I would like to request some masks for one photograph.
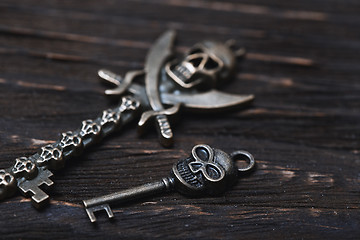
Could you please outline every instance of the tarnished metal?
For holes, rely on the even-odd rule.
[[[144,70],[131,71],[127,73],[124,78],[107,70],[99,70],[98,74],[105,82],[110,83],[116,87],[105,91],[106,95],[121,99],[121,104],[115,108],[104,110],[98,118],[83,121],[79,129],[62,133],[60,139],[53,144],[42,147],[39,152],[29,157],[17,158],[14,165],[8,169],[0,169],[0,199],[12,196],[18,188],[25,196],[31,196],[35,207],[41,207],[50,197],[40,188],[52,186],[53,182],[48,178],[52,176],[52,171],[64,167],[66,161],[72,157],[81,154],[87,148],[141,114],[138,124],[139,132],[143,131],[150,119],[154,119],[158,130],[161,144],[169,147],[173,141],[173,134],[167,116],[174,115],[178,112],[180,107],[186,110],[205,111],[216,111],[229,109],[247,104],[253,100],[254,95],[237,95],[225,93],[214,89],[231,77],[234,72],[236,63],[236,57],[244,54],[244,51],[233,51],[229,43],[221,43],[213,41],[205,41],[196,45],[180,59],[171,58],[174,54],[172,48],[175,37],[175,31],[168,31],[161,36],[150,50],[146,60]]]
[[[139,133],[143,132],[144,127],[150,118],[154,118],[158,129],[160,141],[162,145],[167,146],[171,145],[173,134],[167,116],[177,114],[181,105],[184,110],[215,112],[217,112],[239,107],[250,103],[254,98],[253,94],[242,95],[230,94],[213,89],[222,85],[234,74],[236,67],[236,58],[244,56],[244,49],[238,50],[232,50],[233,42],[222,43],[214,41],[206,41],[196,44],[180,59],[170,59],[176,54],[171,50],[175,37],[175,31],[168,31],[161,36],[150,50],[146,60],[144,71],[140,71],[128,72],[124,79],[120,76],[108,70],[103,69],[99,71],[99,76],[116,87],[105,91],[105,94],[112,96],[121,95],[127,91],[133,94],[141,103],[143,113],[138,123]],[[144,81],[144,86],[133,81],[134,78],[138,78],[138,82]]]
[[[59,140],[52,144],[40,148],[39,152],[29,157],[25,157],[17,158],[14,166],[6,170],[0,170],[0,199],[12,196],[18,188],[22,194],[32,198],[32,203],[37,209],[43,206],[48,202],[49,197],[42,189],[53,185],[53,181],[49,178],[53,175],[52,170],[56,170],[62,168],[67,160],[74,156],[79,155],[86,148],[94,144],[110,133],[121,128],[126,123],[132,120],[139,110],[140,103],[134,98],[130,96],[122,97],[121,104],[114,108],[105,110],[99,117],[93,120],[90,119],[83,121],[80,128],[74,131],[70,131],[61,134]]]
[[[95,222],[96,218],[94,212],[105,210],[111,219],[114,215],[109,204],[116,202],[121,203],[145,197],[167,191],[175,190],[185,195],[189,196],[216,195],[225,192],[227,188],[236,183],[238,172],[250,171],[255,165],[255,161],[253,157],[250,153],[243,151],[236,151],[229,155],[221,150],[212,148],[204,144],[193,146],[191,155],[187,158],[179,161],[175,163],[171,171],[170,176],[154,182],[146,184],[126,190],[83,201],[86,210],[91,222]],[[244,168],[237,167],[236,161],[240,156],[245,157],[249,164]]]
[[[164,146],[168,146],[172,145],[173,141],[173,134],[169,123],[167,117],[167,115],[175,114],[179,111],[180,103],[176,104],[172,111],[166,111],[160,98],[159,90],[160,74],[162,66],[166,63],[166,60],[170,57],[172,53],[171,49],[175,38],[175,31],[168,31],[156,42],[150,50],[146,59],[145,66],[145,70],[146,74],[145,79],[145,84],[146,92],[151,108],[151,110],[143,113],[139,122],[139,127],[143,127],[150,118],[155,118],[156,124],[156,128],[158,132],[160,141]]]

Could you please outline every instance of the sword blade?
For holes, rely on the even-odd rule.
[[[250,103],[254,99],[254,95],[242,95],[230,94],[216,90],[212,90],[202,93],[193,93],[189,94],[183,93],[182,94],[164,93],[161,94],[162,103],[171,105],[177,103],[182,103],[185,109],[194,110],[204,112],[214,112],[223,111],[231,109],[240,107]]]
[[[167,31],[156,41],[150,50],[146,58],[145,65],[145,69],[146,75],[145,80],[146,92],[149,99],[150,105],[154,111],[160,111],[164,109],[163,105],[160,98],[159,89],[159,83],[160,73],[161,69],[165,62],[172,54],[171,48],[172,48],[175,38],[175,31]]]
[[[157,130],[158,132],[161,144],[165,146],[170,146],[173,142],[173,136],[168,119],[164,111],[165,110],[160,98],[159,87],[160,72],[165,62],[172,54],[171,50],[175,39],[175,35],[176,35],[174,31],[167,31],[158,39],[150,50],[147,56],[145,64],[145,70],[146,74],[145,81],[146,94],[148,98],[151,109],[152,114],[147,114],[147,116],[155,116]],[[145,117],[144,113],[141,120],[138,125],[140,129],[144,128],[145,123],[150,119]]]

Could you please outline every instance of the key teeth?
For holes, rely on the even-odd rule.
[[[43,187],[45,184],[45,187],[49,187],[53,185],[55,183],[49,178],[54,175],[53,174],[50,170],[46,169],[44,170],[40,170],[38,175],[33,179],[22,182],[18,186],[21,191],[24,195],[27,195],[32,194],[32,203],[34,207],[38,209],[42,207],[48,203],[49,201],[49,196],[39,187]]]
[[[32,205],[37,209],[39,209],[43,207],[48,204],[49,200],[49,196],[44,192],[42,191],[40,192],[39,190],[39,192],[33,195],[32,198]]]
[[[85,208],[86,212],[87,213],[89,217],[91,222],[93,223],[96,222],[96,218],[94,214],[94,211],[91,209]]]
[[[114,215],[109,205],[107,203],[106,205],[105,203],[104,208],[107,213],[109,218],[113,218],[114,216]]]
[[[94,213],[101,210],[105,210],[109,218],[113,218],[114,216],[114,215],[109,205],[110,204],[104,204],[97,206],[90,207],[88,208],[87,209],[86,204],[83,200],[83,202],[85,206],[86,213],[87,213],[92,223],[96,222],[96,218]]]

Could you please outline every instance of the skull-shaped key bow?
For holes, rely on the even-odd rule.
[[[177,184],[178,188],[177,190],[187,195],[215,194],[220,193],[231,183],[236,180],[236,171],[233,161],[229,155],[222,151],[217,149],[214,149],[207,145],[197,145],[192,149],[192,153],[190,157],[173,165],[172,173]]]
[[[204,144],[193,146],[191,157],[181,160],[174,164],[169,177],[164,178],[159,181],[147,184],[123,191],[83,201],[87,213],[91,221],[95,223],[96,219],[94,212],[101,210],[105,210],[111,219],[114,215],[108,203],[117,202],[125,202],[165,191],[175,190],[185,195],[191,196],[212,195],[216,195],[225,192],[225,190],[236,182],[238,174],[237,173],[251,170],[255,166],[255,161],[253,157],[250,153],[243,151],[237,151],[229,155],[221,150],[212,148]],[[239,156],[245,156],[248,163],[247,168],[240,168],[236,166],[236,161]]]

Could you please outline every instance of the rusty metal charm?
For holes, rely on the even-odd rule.
[[[160,143],[164,146],[171,146],[173,142],[173,135],[168,116],[177,114],[180,108],[197,111],[216,111],[229,109],[249,103],[254,99],[254,95],[237,95],[224,93],[214,89],[224,83],[235,72],[236,58],[245,54],[243,50],[233,51],[229,43],[221,43],[213,41],[205,41],[196,45],[180,59],[175,59],[172,48],[175,37],[175,31],[168,31],[160,37],[149,51],[145,63],[145,70],[131,71],[127,73],[124,78],[107,70],[99,70],[98,75],[108,83],[112,84],[116,88],[105,90],[106,95],[121,99],[121,103],[117,107],[103,111],[98,118],[83,121],[79,129],[62,133],[60,139],[55,143],[42,147],[39,152],[29,157],[24,157],[16,159],[15,165],[8,169],[0,170],[0,199],[12,196],[18,188],[24,195],[31,196],[34,207],[41,207],[50,198],[40,187],[45,186],[50,186],[54,183],[49,178],[54,174],[50,171],[63,168],[67,160],[74,156],[81,154],[83,150],[99,141],[104,137],[120,128],[125,124],[141,114],[138,124],[138,129],[141,134],[150,123],[154,122],[159,134]]]
[[[175,190],[185,195],[190,196],[217,195],[225,192],[227,188],[235,184],[238,177],[238,172],[243,172],[251,170],[255,165],[255,161],[253,157],[250,153],[243,151],[237,151],[229,155],[221,150],[212,148],[204,144],[193,146],[191,156],[174,164],[169,177],[166,177],[158,181],[123,191],[83,201],[87,213],[91,221],[95,223],[96,219],[94,212],[104,210],[107,212],[109,218],[113,218],[114,215],[109,205],[110,203],[119,202],[121,203],[168,191]],[[236,161],[240,156],[245,158],[249,164],[244,168],[240,168],[236,166]]]

